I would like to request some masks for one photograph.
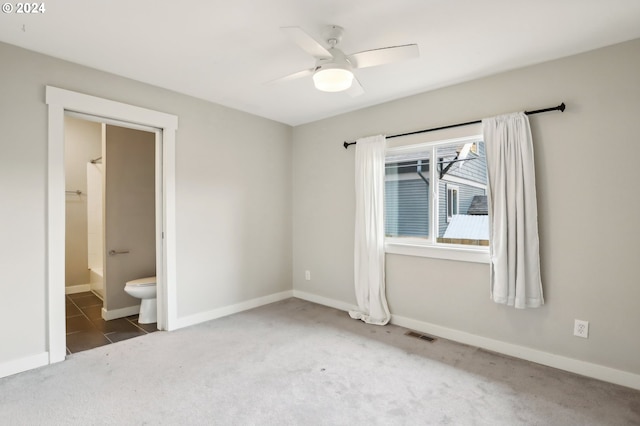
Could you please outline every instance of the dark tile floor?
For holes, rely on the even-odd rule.
[[[71,354],[143,335],[157,330],[156,324],[138,324],[138,315],[107,321],[103,320],[101,314],[102,300],[91,292],[78,293],[66,295],[66,342],[67,354]]]

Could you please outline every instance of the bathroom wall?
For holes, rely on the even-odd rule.
[[[104,211],[105,247],[107,253],[111,250],[129,252],[112,256],[107,254],[105,258],[104,278],[105,292],[104,309],[108,311],[139,305],[141,300],[128,295],[124,290],[125,284],[130,280],[156,275],[155,204],[155,134],[111,125],[106,125],[105,154],[103,158],[103,164],[105,168],[105,207]]]
[[[81,195],[67,193],[65,197],[66,201],[66,220],[65,269],[65,286],[69,287],[89,284],[88,255],[87,198],[87,162],[102,155],[102,145],[101,124],[82,120],[67,116],[65,120],[65,184],[68,191],[81,190]]]

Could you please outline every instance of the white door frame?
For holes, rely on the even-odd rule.
[[[49,86],[46,86],[46,102],[48,106],[48,179],[47,202],[47,274],[46,278],[47,294],[47,349],[50,363],[63,361],[66,355],[65,338],[65,181],[64,158],[64,120],[65,112],[72,112],[160,129],[156,134],[156,154],[157,170],[163,170],[157,177],[156,181],[162,191],[156,198],[157,216],[162,217],[161,226],[157,226],[157,241],[162,241],[162,269],[157,271],[158,315],[158,328],[162,330],[172,330],[176,328],[177,311],[176,306],[176,273],[175,174],[175,134],[178,123],[177,116]]]

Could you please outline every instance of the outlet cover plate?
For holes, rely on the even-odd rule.
[[[585,338],[588,338],[589,324],[589,322],[583,320],[575,319],[574,326],[574,336]]]

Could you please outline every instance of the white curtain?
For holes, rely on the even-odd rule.
[[[372,324],[384,325],[391,319],[385,295],[384,210],[385,159],[385,151],[386,141],[383,135],[357,139],[355,158],[355,181],[356,203],[355,230],[355,249],[354,253],[355,269],[354,273],[355,283],[355,291],[358,304],[358,310],[349,312],[351,317]]]
[[[488,202],[490,223],[491,297],[494,302],[504,304],[518,308],[532,308],[539,307],[544,304],[540,270],[538,228],[533,146],[528,117],[523,113],[514,113],[482,120],[488,173]]]

